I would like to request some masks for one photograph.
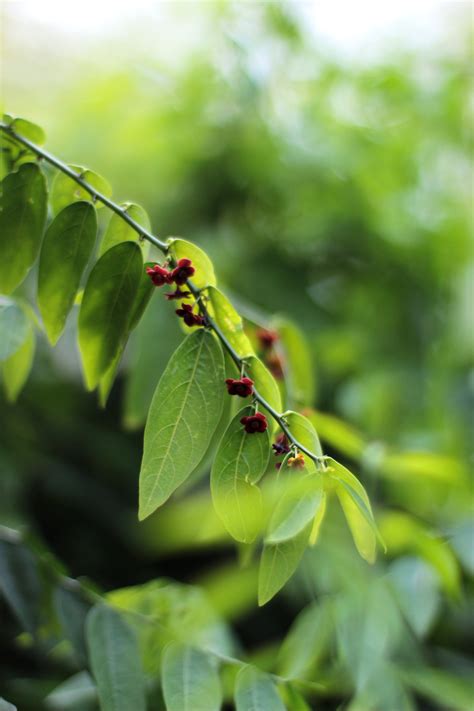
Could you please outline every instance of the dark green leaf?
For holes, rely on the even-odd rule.
[[[205,652],[188,645],[174,643],[168,646],[164,654],[162,669],[162,687],[167,711],[219,711],[222,700],[222,695],[219,677],[216,669]]]
[[[40,613],[40,604],[41,586],[36,561],[31,551],[21,544],[8,541],[0,540],[0,589],[25,630],[34,635],[38,626]]]
[[[42,247],[40,256],[38,280],[38,303],[48,337],[52,344],[56,343],[64,328],[67,316],[74,303],[82,277],[94,247],[97,229],[96,210],[90,202],[80,201],[66,206],[54,219],[47,230]]]
[[[144,680],[143,672],[140,667],[140,658],[137,642],[132,631],[120,615],[105,604],[94,607],[88,614],[86,622],[86,631],[90,662],[92,671],[97,684],[100,703],[102,711],[146,711]]]
[[[87,661],[87,651],[85,635],[85,620],[91,606],[81,596],[78,592],[74,592],[59,585],[54,592],[54,602],[56,611],[65,636],[70,642],[80,664],[85,667]]]
[[[261,493],[256,484],[266,470],[270,453],[270,440],[268,432],[248,434],[240,422],[241,417],[252,413],[251,408],[244,408],[235,416],[223,436],[213,464],[211,475],[211,491],[215,509],[230,534],[239,542],[250,543],[255,539],[262,525],[263,509]]]
[[[79,317],[79,343],[87,387],[93,389],[112,363],[122,345],[128,329],[142,274],[143,264],[139,247],[134,242],[124,242],[108,250],[95,265],[90,275],[84,292]]]
[[[225,395],[224,372],[224,360],[220,344],[212,334],[201,329],[186,338],[172,357],[159,382],[153,398],[145,429],[144,450],[140,476],[140,498],[139,517],[141,521],[155,511],[189,475],[202,458],[220,419]]]
[[[0,293],[9,294],[23,281],[36,258],[39,250],[46,218],[47,206],[47,190],[45,178],[38,165],[31,163],[24,163],[16,172],[9,174],[3,179],[1,187],[2,197],[2,203],[0,209],[0,233],[3,237],[0,241]]]

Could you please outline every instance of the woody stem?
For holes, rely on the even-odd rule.
[[[7,124],[0,122],[0,129],[10,137],[27,148],[37,156],[53,166],[69,177],[91,195],[94,200],[102,203],[124,220],[139,236],[152,244],[166,255],[169,248],[166,242],[159,239],[133,219],[123,208],[89,184],[82,176],[62,161],[24,137],[18,134]],[[200,291],[189,279],[186,284],[193,295],[204,318],[207,326],[214,332],[242,374],[245,374],[245,359],[241,358],[230,343],[219,326],[210,315],[200,295]],[[300,443],[292,434],[282,414],[278,413],[255,388],[252,395],[267,411],[278,424],[292,444],[314,461],[319,470],[325,470],[325,458],[317,455]]]

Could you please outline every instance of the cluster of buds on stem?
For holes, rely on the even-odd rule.
[[[170,292],[165,295],[168,300],[183,298],[188,298],[192,292],[180,290],[180,286],[184,285],[188,279],[194,275],[195,269],[190,259],[184,258],[178,260],[177,264],[172,270],[167,267],[156,263],[152,266],[146,268],[146,272],[155,286],[160,287],[166,284],[168,285],[175,284],[177,289],[173,292]]]

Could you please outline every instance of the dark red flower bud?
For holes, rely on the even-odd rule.
[[[246,432],[252,434],[258,432],[263,432],[267,429],[268,425],[266,418],[262,413],[257,412],[253,415],[247,416],[242,417],[240,421],[244,426]]]
[[[278,471],[281,468],[282,464],[282,462],[277,462],[275,465],[275,467]]]
[[[297,468],[301,469],[304,468],[305,464],[304,456],[300,453],[299,453],[294,457],[289,457],[288,460],[288,466],[290,467]]]
[[[290,449],[288,440],[285,434],[281,433],[277,438],[274,444],[272,444],[272,447],[276,456],[289,453]]]
[[[177,265],[171,273],[171,278],[174,283],[178,285],[182,285],[186,283],[187,279],[194,275],[195,269],[192,265],[191,260],[183,258],[178,261]]]
[[[244,398],[252,394],[253,390],[253,381],[249,378],[243,377],[239,379],[234,379],[230,378],[225,380],[227,387],[229,395],[237,395]]]
[[[265,350],[270,349],[279,337],[278,333],[275,331],[261,328],[257,330],[256,335],[260,343],[261,347]]]
[[[274,377],[279,380],[283,379],[284,375],[283,368],[283,364],[282,359],[277,355],[275,354],[268,357],[265,361],[269,369]]]
[[[200,315],[192,312],[192,305],[188,304],[182,303],[181,308],[176,310],[176,314],[183,319],[186,325],[190,327],[199,325],[203,325],[204,321],[203,317]]]
[[[159,287],[164,285],[172,283],[171,273],[165,268],[156,263],[153,267],[147,267],[146,272],[150,278],[154,285]]]
[[[166,293],[165,296],[167,300],[173,300],[181,298],[186,298],[191,296],[191,292],[187,291],[182,291],[178,286],[174,292],[172,292]]]

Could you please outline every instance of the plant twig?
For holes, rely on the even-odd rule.
[[[167,256],[169,245],[154,235],[130,217],[128,213],[112,200],[104,195],[84,180],[81,174],[75,171],[62,161],[24,137],[18,134],[7,124],[0,122],[0,128],[3,132],[72,179],[92,196],[95,201],[99,201],[122,218],[139,236],[152,244]],[[210,315],[200,295],[200,291],[189,279],[186,284],[196,300],[201,313],[205,317],[206,326],[214,332],[240,371],[245,374],[245,359],[240,357],[228,340],[219,326]],[[268,412],[277,423],[290,441],[302,452],[315,462],[318,469],[322,471],[326,469],[324,456],[318,456],[303,445],[293,436],[282,414],[278,413],[255,388],[252,395]]]

